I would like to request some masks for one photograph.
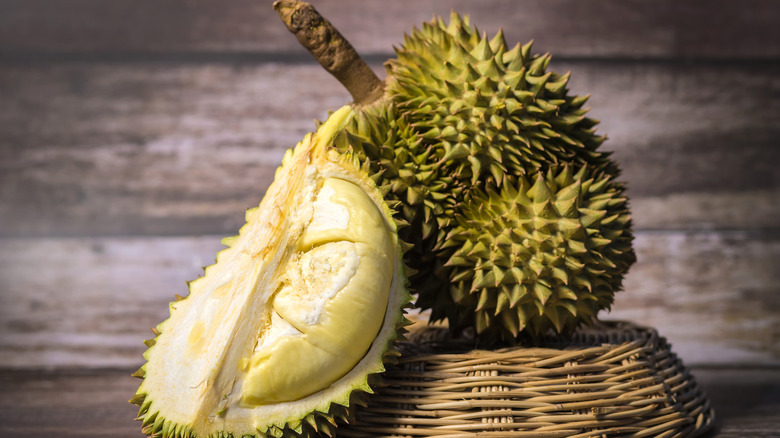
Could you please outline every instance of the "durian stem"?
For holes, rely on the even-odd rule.
[[[370,103],[380,98],[384,92],[384,84],[360,57],[352,46],[338,31],[333,25],[319,14],[310,3],[293,0],[282,0],[274,2],[274,8],[290,31],[295,34],[300,43],[312,54],[323,67],[337,79],[350,92],[355,104],[361,105]]]

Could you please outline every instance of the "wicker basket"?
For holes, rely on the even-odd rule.
[[[440,438],[491,437],[697,437],[712,427],[714,415],[707,399],[686,368],[656,331],[623,322],[601,323],[582,329],[572,339],[550,338],[543,342],[544,348],[524,346],[492,351],[468,350],[468,342],[447,340],[446,329],[426,329],[411,336],[411,341],[402,346],[403,355],[396,366],[389,369],[384,378],[386,385],[370,398],[368,405],[359,409],[350,425],[341,426],[337,431],[340,437],[361,437],[372,436],[403,437],[435,436]]]

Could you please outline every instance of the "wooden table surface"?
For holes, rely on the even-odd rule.
[[[138,407],[128,402],[141,382],[131,374],[139,367],[95,367],[85,366],[80,368],[0,368],[0,438],[13,437],[35,438],[40,437],[142,437],[140,423],[134,420]],[[747,438],[780,437],[780,366],[773,364],[724,365],[713,362],[689,367],[693,376],[709,400],[715,415],[714,427],[703,436],[712,438]],[[408,315],[416,323],[409,329],[414,330],[425,327],[425,314]]]
[[[133,420],[137,411],[135,406],[127,403],[140,381],[130,376],[131,370],[106,369],[98,371],[75,371],[37,372],[29,370],[0,371],[0,437],[46,438],[91,437],[142,437],[139,423]],[[722,438],[750,437],[780,437],[780,370],[773,368],[736,369],[722,368],[700,368],[692,372],[708,395],[715,411],[716,427],[706,436]]]

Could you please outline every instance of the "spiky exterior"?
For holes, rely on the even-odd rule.
[[[491,40],[482,35],[463,18],[453,12],[449,25],[438,18],[407,36],[395,59],[388,61],[387,91],[383,99],[360,109],[345,133],[336,142],[341,151],[357,151],[361,159],[369,161],[380,183],[391,187],[387,198],[399,202],[398,219],[409,225],[399,230],[399,236],[412,247],[406,254],[406,262],[415,272],[410,278],[412,287],[418,294],[417,306],[432,309],[432,320],[448,319],[452,328],[458,330],[476,323],[474,316],[476,303],[457,298],[463,294],[452,283],[456,273],[449,261],[455,250],[446,244],[463,216],[482,201],[481,194],[501,191],[537,174],[567,164],[580,168],[587,167],[591,179],[608,181],[617,196],[622,196],[623,187],[614,181],[620,171],[607,152],[597,150],[605,138],[595,133],[596,121],[585,116],[587,110],[583,107],[588,97],[571,96],[566,88],[570,74],[561,75],[547,71],[550,55],[531,55],[531,43],[509,49],[501,31]],[[628,249],[611,261],[620,268],[611,272],[609,295],[619,290],[621,278],[635,258],[631,248],[630,223],[625,222]],[[497,329],[502,318],[478,312],[483,323],[476,324],[479,333]],[[573,318],[573,323],[555,324],[549,319],[547,327],[565,331],[594,314],[595,310]],[[510,323],[501,329],[504,334],[516,332],[517,323]],[[544,331],[544,324],[537,321],[535,331]],[[602,299],[599,306],[606,307],[611,300]]]
[[[449,26],[440,19],[428,24],[405,38],[404,45],[397,52],[398,59],[388,61],[389,91],[400,111],[431,151],[431,159],[439,165],[442,181],[468,189],[476,183],[501,185],[505,179],[536,172],[558,162],[583,163],[613,175],[617,175],[617,169],[606,153],[596,150],[605,138],[595,134],[596,121],[585,117],[586,110],[582,108],[588,97],[569,96],[567,86],[569,74],[561,75],[546,70],[550,60],[549,54],[531,56],[531,43],[509,49],[501,31],[490,41],[453,12]]]
[[[488,190],[475,193],[471,202],[456,217],[458,225],[449,232],[443,247],[454,249],[445,265],[451,267],[452,297],[455,305],[472,309],[473,324],[479,332],[488,331],[494,323],[504,337],[514,338],[523,330],[535,336],[543,335],[551,325],[560,333],[574,329],[578,321],[591,321],[599,310],[611,306],[614,292],[620,288],[623,274],[633,261],[627,202],[621,188],[607,179],[594,179],[587,167],[582,167],[574,176],[569,165],[539,173],[534,180],[521,178],[514,184],[504,184],[501,191]]]

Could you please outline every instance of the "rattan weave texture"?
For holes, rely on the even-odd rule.
[[[581,329],[571,338],[550,338],[543,341],[541,346],[521,346],[492,351],[467,350],[468,342],[448,340],[444,329],[426,329],[413,335],[402,347],[404,354],[384,376],[385,385],[369,398],[368,406],[358,409],[352,424],[339,427],[337,434],[341,437],[412,437],[429,436],[441,438],[492,437],[698,437],[712,426],[714,415],[708,400],[680,359],[672,352],[668,343],[654,330],[623,322],[600,323]]]

